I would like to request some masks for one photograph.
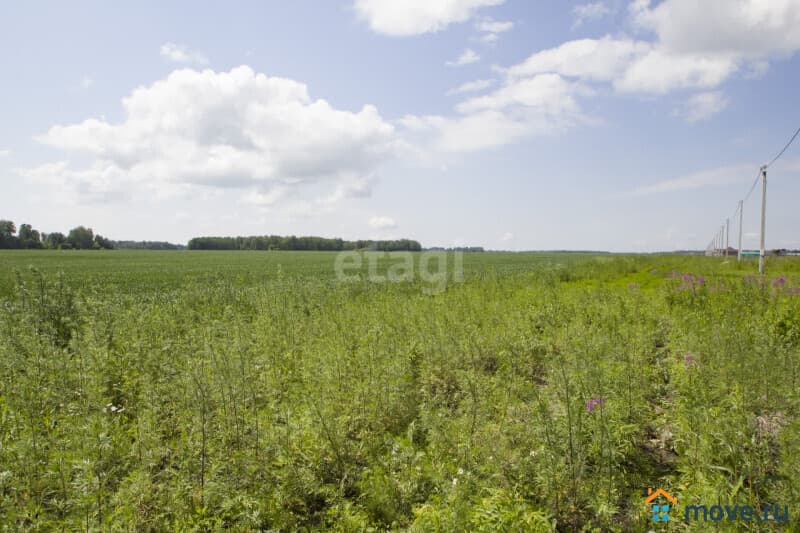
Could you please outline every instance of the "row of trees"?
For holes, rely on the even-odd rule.
[[[186,248],[186,246],[181,244],[175,244],[163,241],[118,241],[111,241],[115,249],[134,250],[181,250]]]
[[[436,251],[461,252],[485,252],[484,247],[478,246],[472,246],[466,247],[432,247],[427,250]]]
[[[197,237],[190,240],[187,248],[191,250],[296,250],[319,251],[367,250],[388,251],[421,251],[422,247],[418,241],[406,239],[390,240],[363,240],[349,241],[338,238],[327,238],[311,236],[271,236],[229,237]],[[14,222],[7,220],[0,220],[0,249],[145,249],[168,250],[183,249],[187,246],[158,241],[112,241],[94,232],[91,228],[79,226],[70,230],[67,235],[59,232],[45,233],[34,230],[30,224],[21,224],[18,231]]]
[[[190,240],[187,247],[191,250],[295,250],[318,251],[334,251],[368,249],[383,251],[420,251],[422,248],[419,242],[407,239],[373,241],[367,240],[348,241],[338,238],[326,238],[310,236],[281,236],[272,235],[268,236],[228,237],[197,237]]]
[[[71,229],[66,236],[62,232],[43,233],[35,229],[29,224],[21,224],[18,231],[14,221],[0,220],[0,249],[114,249],[113,242],[98,234],[96,236],[92,229],[81,226]]]

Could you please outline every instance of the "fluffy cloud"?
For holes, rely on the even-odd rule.
[[[382,119],[375,107],[366,104],[359,112],[336,110],[324,100],[312,100],[304,84],[286,78],[268,77],[243,66],[226,72],[179,70],[149,86],[138,88],[123,100],[124,119],[116,124],[92,118],[72,125],[55,125],[37,140],[71,154],[87,154],[92,162],[84,168],[75,168],[65,163],[52,164],[25,171],[26,176],[40,181],[50,179],[93,194],[138,187],[167,194],[198,186],[248,189],[247,201],[261,205],[270,204],[306,184],[327,184],[333,188],[332,199],[368,194],[370,183],[379,165],[394,154],[397,147],[393,126]]]
[[[1,151],[0,149],[0,158],[3,158],[8,157],[12,154],[11,150],[6,149],[2,149]]]
[[[463,84],[456,88],[449,90],[446,94],[447,96],[472,92],[478,92],[488,88],[494,84],[494,80],[490,79],[478,79]]]
[[[480,22],[475,27],[481,32],[490,33],[500,33],[508,31],[512,29],[514,25],[513,22],[507,21],[495,21],[488,19]]]
[[[723,110],[728,102],[718,87],[735,74],[764,70],[770,61],[784,57],[800,49],[800,33],[793,30],[800,26],[800,1],[711,0],[701,3],[688,0],[665,0],[653,8],[648,0],[636,0],[631,4],[630,14],[634,27],[641,32],[654,35],[652,39],[616,36],[568,41],[556,47],[536,52],[520,63],[499,71],[505,74],[500,87],[488,94],[466,99],[455,106],[456,114],[451,116],[408,116],[400,123],[412,133],[430,135],[424,144],[446,151],[476,150],[510,143],[529,136],[554,134],[590,120],[581,110],[580,100],[594,93],[595,84],[607,84],[619,93],[664,94],[677,90],[701,90],[690,98],[681,112],[689,121],[703,120]],[[584,5],[578,12],[582,15],[603,13],[603,7]]]
[[[507,74],[511,77],[545,73],[553,73],[595,82],[611,82],[616,89],[622,92],[637,92],[661,94],[677,89],[694,88],[710,88],[719,85],[738,68],[734,56],[715,54],[674,54],[652,43],[624,38],[606,36],[600,39],[585,39],[569,41],[557,47],[534,53],[523,62],[508,69]]]
[[[181,63],[204,65],[208,63],[207,58],[200,53],[189,49],[186,46],[170,42],[168,42],[160,46],[160,55],[164,58],[174,62]]]
[[[514,23],[509,21],[495,21],[489,18],[486,18],[476,24],[476,29],[482,34],[479,41],[486,43],[491,43],[497,41],[499,34],[509,31],[513,28]]]
[[[459,152],[477,150],[504,145],[529,136],[556,134],[585,120],[575,95],[587,94],[587,89],[578,83],[569,81],[556,74],[544,74],[521,79],[507,80],[503,86],[488,94],[467,99],[456,106],[457,115],[449,117],[441,116],[407,116],[400,122],[410,133],[428,137],[418,143],[444,152]]]
[[[728,105],[729,101],[721,91],[713,91],[711,92],[704,92],[696,94],[690,97],[682,113],[688,122],[696,122],[705,120],[725,109]]]
[[[730,54],[740,58],[760,58],[775,54],[790,54],[800,48],[800,3],[795,0],[705,0],[699,3],[694,0],[667,0],[651,8],[650,1],[635,1],[631,9],[634,22],[644,29],[651,31],[657,35],[660,46],[671,53],[684,54]]]
[[[446,152],[462,152],[479,150],[499,146],[510,143],[525,136],[528,129],[521,117],[514,117],[506,113],[490,111],[464,116],[447,117],[438,115],[426,116],[407,116],[400,122],[412,133],[419,135],[418,144],[431,147],[436,150]]]
[[[581,100],[595,93],[596,84],[606,84],[620,93],[657,95],[679,90],[699,90],[679,112],[689,121],[703,120],[723,110],[728,102],[718,87],[738,72],[764,71],[770,60],[783,57],[800,48],[800,36],[791,29],[800,26],[797,14],[800,1],[783,0],[767,3],[751,0],[711,1],[707,4],[681,0],[665,0],[653,8],[647,0],[635,0],[629,8],[633,26],[643,33],[652,34],[654,38],[616,36],[568,41],[556,47],[536,52],[520,63],[498,71],[504,74],[498,88],[488,94],[467,98],[456,105],[454,115],[407,116],[399,122],[419,146],[449,152],[485,149],[518,141],[532,136],[557,134],[572,127],[594,121],[582,111]],[[605,4],[592,3],[581,6],[576,12],[580,17],[605,15]],[[447,94],[459,94],[487,89],[489,84],[479,79],[452,90]],[[741,39],[732,38],[728,29],[721,28],[719,20],[727,21]],[[485,19],[487,31],[504,28]],[[701,33],[703,37],[689,38],[683,26],[692,28],[691,33]],[[707,7],[718,16],[714,21],[706,12]],[[760,35],[767,30],[782,34],[773,36]],[[692,177],[691,184],[709,176]]]
[[[659,48],[654,48],[631,64],[619,80],[615,80],[615,86],[618,90],[626,92],[640,92],[662,94],[678,89],[711,88],[718,86],[727,79],[738,69],[737,60],[733,55],[709,54],[674,54]]]
[[[471,49],[467,49],[455,60],[446,62],[446,66],[457,67],[462,66],[474,63],[480,60],[480,56]]]
[[[635,60],[647,53],[652,48],[649,43],[627,39],[617,39],[607,36],[600,39],[584,39],[565,42],[557,47],[534,53],[521,63],[513,66],[507,70],[508,77],[515,78],[545,73],[557,73],[563,76],[576,77],[594,81],[611,81],[623,74]]]
[[[439,31],[454,23],[463,22],[469,19],[481,8],[503,4],[503,0],[356,0],[354,6],[357,14],[361,19],[365,20],[372,30],[378,33],[396,36],[407,36]]]
[[[133,183],[130,178],[113,165],[95,161],[90,167],[82,169],[71,168],[67,160],[39,165],[33,168],[24,168],[16,169],[17,173],[32,183],[45,185],[46,190],[56,193],[55,198],[56,202],[66,205],[103,203],[113,201],[122,201],[129,197]]]
[[[370,218],[368,223],[371,228],[380,230],[389,229],[393,229],[397,227],[397,225],[394,219],[390,217],[386,216],[374,216]]]
[[[584,4],[577,5],[573,7],[573,14],[575,18],[573,25],[573,29],[580,27],[585,21],[597,19],[601,18],[611,13],[611,11],[605,3],[601,1],[597,1]]]
[[[626,90],[664,93],[673,89],[690,88],[714,88],[742,69],[763,70],[771,59],[785,57],[800,49],[800,32],[795,31],[800,25],[800,3],[796,0],[776,0],[767,2],[756,0],[708,0],[700,3],[689,0],[667,0],[652,8],[648,0],[638,0],[631,5],[632,18],[638,27],[655,34],[657,41],[653,49],[630,67],[619,87]]]
[[[766,68],[770,59],[785,57],[800,49],[800,3],[796,0],[777,0],[769,3],[752,0],[711,0],[700,3],[690,0],[666,0],[651,8],[648,0],[636,0],[630,7],[631,17],[635,27],[656,37],[653,41],[607,36],[600,39],[584,39],[565,42],[557,47],[535,53],[523,62],[508,69],[509,77],[551,72],[591,81],[611,82],[619,92],[659,94],[682,89],[713,89],[743,69],[758,73]]]
[[[556,74],[544,74],[514,81],[487,95],[471,98],[459,104],[456,109],[460,112],[466,114],[489,110],[501,110],[511,107],[540,110],[551,115],[562,115],[578,112],[578,105],[573,95],[577,90],[577,86]]]

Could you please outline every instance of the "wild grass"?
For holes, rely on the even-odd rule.
[[[710,258],[552,254],[465,254],[463,283],[450,283],[442,294],[425,294],[423,282],[338,281],[333,274],[334,254],[307,252],[19,252],[0,253],[0,522],[5,530],[379,531],[641,531],[653,527],[642,496],[645,487],[664,487],[684,503],[789,504],[790,524],[759,523],[760,530],[800,527],[794,505],[800,493],[800,396],[800,264],[794,259],[771,260],[767,279],[753,277],[754,264]],[[709,524],[683,524],[674,516],[674,529],[704,531]],[[718,529],[741,530],[744,524],[722,522]]]

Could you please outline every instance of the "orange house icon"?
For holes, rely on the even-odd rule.
[[[678,504],[677,503],[677,499],[669,493],[663,489],[659,487],[655,492],[652,488],[648,488],[648,496],[645,500],[645,505],[648,505],[660,496],[663,497],[669,501],[674,505]]]

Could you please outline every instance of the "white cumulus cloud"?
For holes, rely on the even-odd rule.
[[[571,28],[575,29],[581,26],[585,21],[590,20],[600,19],[611,13],[611,9],[602,1],[597,1],[584,4],[574,6],[572,11],[575,19]]]
[[[597,87],[604,85],[619,93],[657,95],[683,90],[697,91],[679,112],[689,121],[703,120],[725,109],[729,101],[718,87],[737,73],[747,76],[755,70],[763,72],[769,62],[786,57],[800,48],[800,33],[793,30],[800,26],[800,0],[777,0],[773,2],[759,2],[755,0],[710,0],[702,3],[686,0],[665,0],[653,7],[648,0],[637,0],[631,3],[629,11],[633,27],[639,32],[636,37],[621,35],[567,41],[553,48],[536,51],[520,63],[495,70],[504,75],[497,88],[486,94],[461,100],[450,115],[408,115],[398,122],[410,136],[427,149],[452,152],[486,149],[511,143],[534,136],[557,134],[579,125],[593,124],[595,119],[583,112],[581,102],[598,92]],[[580,16],[604,16],[607,5],[595,2],[581,6],[576,12]],[[488,88],[487,84],[477,80],[452,90],[447,94],[461,94]],[[736,39],[720,20],[735,29]],[[487,26],[486,30],[499,30],[506,26]],[[719,19],[708,16],[707,9]]]
[[[619,85],[623,89],[663,93],[673,89],[688,88],[714,88],[740,70],[758,71],[767,68],[769,60],[787,57],[800,49],[800,3],[796,0],[708,0],[701,2],[690,0],[666,0],[653,7],[648,0],[638,0],[631,5],[632,20],[641,29],[656,35],[656,45],[653,50],[634,64]]]
[[[552,115],[560,115],[578,112],[578,106],[574,96],[577,86],[556,74],[543,74],[531,77],[513,81],[487,95],[471,98],[459,104],[456,109],[460,112],[468,114],[485,110],[497,110],[506,109],[512,106],[527,109],[537,109]]]
[[[593,81],[611,81],[622,75],[637,58],[641,57],[652,48],[649,43],[624,38],[618,39],[607,36],[600,39],[584,39],[568,41],[557,47],[543,50],[533,54],[524,61],[507,69],[508,76],[513,78],[546,73],[556,73],[564,76],[580,78]]]
[[[492,33],[500,33],[508,31],[512,29],[515,23],[508,21],[494,21],[489,19],[480,22],[476,25],[477,29],[481,32]]]
[[[357,111],[337,110],[324,100],[310,98],[306,85],[290,79],[266,76],[242,65],[227,72],[178,70],[149,86],[137,88],[122,101],[124,117],[118,124],[92,118],[76,124],[53,126],[37,140],[67,153],[88,156],[91,162],[82,168],[61,162],[23,171],[23,175],[39,181],[51,180],[76,192],[109,194],[113,191],[150,190],[162,195],[185,192],[191,187],[241,188],[247,190],[244,201],[267,206],[308,184],[326,184],[333,190],[327,201],[369,194],[369,186],[382,162],[394,155],[398,146],[393,126],[382,119],[375,106],[366,105]]]
[[[445,95],[453,95],[481,91],[490,87],[494,84],[494,80],[490,79],[479,79],[468,82],[448,91]]]
[[[172,42],[168,42],[161,45],[160,50],[160,55],[165,58],[173,62],[182,63],[204,65],[208,63],[207,58],[202,54],[196,51],[191,50],[184,45],[178,44]]]
[[[673,53],[730,54],[745,58],[758,58],[776,54],[790,54],[800,48],[800,3],[796,0],[706,0],[699,2],[692,0],[666,0],[653,7],[649,1],[635,2],[632,11],[634,22],[642,28],[654,32],[663,48]]]
[[[620,79],[615,81],[615,86],[619,91],[663,94],[677,89],[710,88],[716,87],[726,80],[738,69],[737,57],[727,54],[713,54],[699,53],[677,54],[656,46],[629,65]]]
[[[720,91],[711,91],[696,94],[691,96],[687,102],[685,108],[682,113],[688,122],[696,122],[706,120],[725,109],[728,105],[729,101],[725,95]]]
[[[519,79],[507,80],[503,86],[485,95],[467,99],[456,105],[457,114],[453,116],[430,115],[426,116],[406,116],[400,122],[410,133],[424,137],[417,143],[443,152],[460,152],[484,149],[508,144],[529,136],[558,134],[575,124],[586,121],[576,98],[578,94],[586,94],[587,89],[578,83],[569,81],[557,74],[543,74]]]
[[[480,60],[480,56],[471,49],[466,49],[458,58],[452,61],[445,62],[447,66],[456,67],[462,66],[474,63]]]
[[[509,31],[514,27],[514,23],[510,21],[496,21],[490,18],[486,18],[476,23],[476,29],[482,34],[479,41],[486,43],[492,43],[498,40],[500,34]]]
[[[440,31],[454,23],[464,22],[472,18],[479,9],[502,4],[505,0],[355,0],[354,7],[358,16],[367,23],[374,32],[394,36],[408,36]]]
[[[714,89],[740,71],[749,77],[754,72],[764,72],[771,60],[785,58],[800,49],[800,0],[779,0],[768,2],[753,0],[710,0],[702,2],[691,0],[665,0],[653,8],[648,0],[637,0],[630,5],[630,15],[634,26],[642,33],[653,35],[652,40],[620,36],[568,41],[556,47],[534,53],[529,58],[507,70],[510,77],[550,72],[596,82],[609,82],[620,92],[657,94],[686,89]],[[595,3],[575,7],[577,15],[598,14],[605,11]]]

